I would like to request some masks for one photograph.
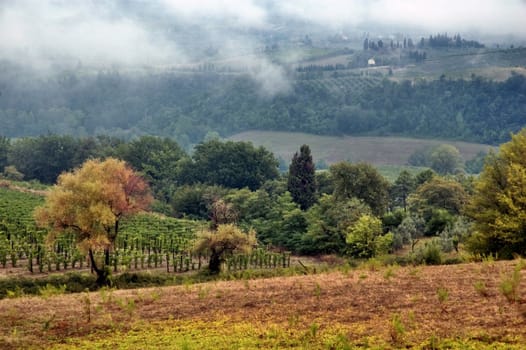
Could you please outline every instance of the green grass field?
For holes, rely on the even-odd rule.
[[[236,141],[250,141],[258,146],[263,146],[273,152],[277,156],[289,162],[295,152],[298,152],[301,145],[306,143],[310,146],[315,162],[323,160],[329,165],[340,161],[367,162],[377,166],[382,166],[387,169],[393,166],[406,166],[409,156],[416,150],[445,143],[450,144],[458,148],[464,160],[472,159],[481,151],[486,152],[492,147],[488,145],[455,141],[435,140],[394,137],[323,136],[300,133],[261,131],[248,131],[231,136],[230,139]]]

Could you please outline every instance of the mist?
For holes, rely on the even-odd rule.
[[[99,6],[94,2],[72,1],[18,1],[11,4],[4,3],[0,11],[0,49],[1,57],[23,63],[40,66],[46,63],[73,60],[95,65],[104,65],[117,64],[121,65],[160,64],[175,58],[179,60],[184,59],[184,55],[173,45],[162,37],[156,36],[144,26],[132,18],[121,17],[112,7]]]
[[[463,1],[445,0],[426,1],[410,0],[286,0],[201,0],[197,1],[175,0],[141,1],[107,0],[19,0],[0,3],[0,59],[13,61],[36,68],[82,64],[89,67],[172,67],[204,64],[209,61],[234,63],[243,68],[257,81],[265,92],[271,94],[288,89],[284,69],[260,53],[276,36],[288,31],[297,37],[313,31],[326,31],[326,36],[339,32],[376,32],[386,36],[394,32],[419,33],[423,36],[440,32],[513,37],[523,41],[526,37],[526,27],[523,22],[526,17],[526,2],[522,0],[508,0],[504,2],[496,0],[467,0]],[[294,30],[295,24],[302,24],[301,29]]]
[[[400,28],[405,29],[419,30],[428,34],[435,32],[464,32],[468,31],[488,35],[514,35],[522,37],[526,37],[526,27],[523,22],[526,17],[526,2],[522,0],[499,1],[495,0],[466,0],[462,1],[450,0],[421,1],[415,0],[355,0],[351,1],[339,0],[326,0],[321,3],[315,0],[291,0],[284,2],[277,2],[279,12],[288,16],[299,18],[333,28],[346,27],[361,27],[373,31],[375,26],[390,26],[395,30]]]

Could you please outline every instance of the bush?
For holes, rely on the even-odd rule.
[[[446,258],[443,262],[444,265],[454,265],[463,263],[465,261],[460,257],[449,257],[451,258]]]
[[[424,262],[428,265],[440,265],[442,262],[441,250],[440,245],[433,241],[432,243],[426,244],[424,248],[423,255]]]
[[[434,240],[425,244],[424,247],[420,247],[416,252],[411,255],[411,259],[414,264],[441,265],[442,261],[442,258],[440,242],[435,239]]]
[[[90,290],[95,290],[97,289],[95,276],[91,275],[76,273],[66,273],[68,274],[54,275],[42,278],[27,278],[23,277],[2,279],[0,281],[0,299],[4,298],[11,294],[15,291],[19,294],[40,295],[42,290],[51,289],[51,288],[62,289],[65,284],[66,287],[64,291],[70,293],[81,292],[87,289]]]
[[[17,170],[15,166],[6,166],[4,169],[3,175],[6,179],[16,181],[22,181],[24,177],[24,175],[20,172]]]
[[[375,253],[380,255],[389,253],[392,249],[394,237],[393,233],[390,232],[386,234],[378,237],[377,236],[376,242],[376,246]]]
[[[350,227],[346,238],[346,242],[348,245],[348,250],[351,256],[362,258],[368,258],[388,253],[392,246],[393,240],[393,233],[382,235],[382,224],[380,219],[369,215],[362,215],[355,224]]]
[[[404,233],[397,230],[395,232],[394,230],[393,238],[392,247],[395,251],[400,249],[403,248],[405,241],[405,235]]]
[[[433,208],[431,214],[426,224],[425,231],[426,236],[431,236],[436,234],[445,230],[446,227],[453,225],[454,220],[454,216],[445,209]]]

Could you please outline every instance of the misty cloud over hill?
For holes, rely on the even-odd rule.
[[[354,114],[375,126],[360,125],[360,132],[379,129],[371,120],[369,102],[379,94],[370,89],[380,83],[382,74],[394,74],[397,79],[419,76],[425,52],[418,52],[424,45],[413,48],[424,37],[430,50],[429,35],[454,38],[458,52],[448,57],[449,44],[441,45],[440,55],[430,58],[422,68],[436,77],[446,71],[475,69],[495,65],[494,73],[507,78],[510,70],[523,66],[521,45],[526,42],[526,0],[453,1],[381,0],[201,0],[197,1],[177,0],[136,1],[122,0],[18,0],[0,2],[0,109],[5,127],[13,136],[23,128],[13,125],[13,120],[25,120],[30,127],[25,132],[33,135],[47,129],[44,121],[57,120],[67,125],[55,129],[65,132],[77,133],[107,131],[111,120],[116,128],[135,134],[156,125],[166,134],[170,122],[178,134],[188,136],[186,144],[197,142],[209,131],[220,131],[223,135],[251,128],[296,128],[315,133],[349,132],[357,128],[336,124]],[[475,42],[489,37],[497,39],[493,43],[503,43],[501,50],[515,44],[515,49],[490,55],[480,51],[466,52],[463,42]],[[368,66],[369,59],[378,53],[375,64],[386,71],[363,72]],[[374,115],[394,115],[392,107],[387,111],[374,110]],[[503,139],[500,134],[483,136],[490,142]],[[376,45],[363,50],[366,38]],[[196,123],[196,118],[212,117],[206,122]],[[458,116],[457,110],[452,114],[462,122],[466,116]],[[231,126],[223,122],[235,115]],[[490,42],[486,47],[490,51],[497,48]],[[503,88],[495,84],[499,97]],[[403,71],[413,66],[413,73]],[[138,124],[139,131],[129,129]]]
[[[219,58],[252,55],[285,31],[297,35],[294,31],[295,25],[301,25],[303,34],[324,29],[330,32],[375,31],[379,26],[392,32],[413,30],[426,34],[437,32],[472,32],[480,34],[526,36],[526,27],[523,22],[526,17],[526,2],[517,0],[456,1],[450,0],[432,1],[399,0],[395,1],[331,0],[324,1],[306,0],[277,1],[273,0],[217,0],[187,1],[181,0],[137,1],[81,1],[21,0],[0,4],[0,57],[38,65],[61,59],[75,59],[87,64],[152,65],[181,65],[193,63],[208,48],[217,49],[220,42]],[[254,63],[252,56],[246,62]]]

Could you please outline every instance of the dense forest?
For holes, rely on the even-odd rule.
[[[444,76],[437,80],[407,80],[398,82],[373,74],[339,74],[335,72],[329,76],[316,77],[309,72],[289,72],[289,89],[272,94],[264,93],[259,84],[244,73],[204,71],[149,73],[134,73],[111,70],[88,73],[82,69],[44,75],[4,62],[0,66],[0,133],[7,137],[35,136],[49,133],[82,136],[105,134],[127,139],[146,134],[153,134],[173,138],[186,149],[202,141],[208,133],[219,133],[222,137],[250,129],[292,131],[331,135],[400,135],[417,137],[454,139],[493,144],[499,144],[509,139],[510,132],[517,132],[526,122],[526,77],[515,73],[504,82],[492,81],[476,76],[466,79],[450,79]]]

